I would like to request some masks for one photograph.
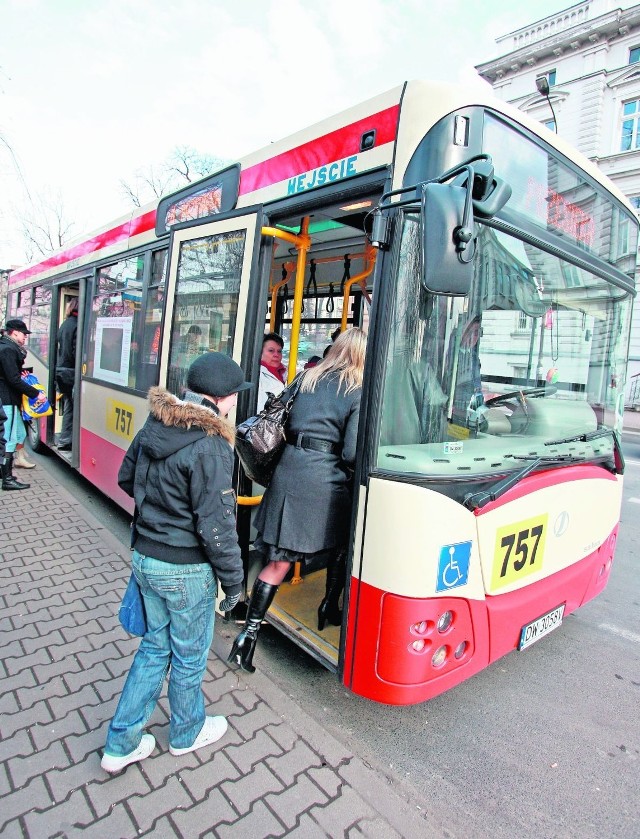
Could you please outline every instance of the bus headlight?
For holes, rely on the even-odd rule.
[[[432,656],[432,666],[436,668],[443,666],[446,660],[447,652],[447,646],[440,646]]]
[[[468,645],[467,641],[461,641],[458,645],[454,651],[454,655],[455,659],[459,659],[463,657],[467,649]]]
[[[450,627],[452,623],[453,619],[453,615],[451,611],[447,610],[439,617],[437,624],[438,631],[442,633],[446,632]]]

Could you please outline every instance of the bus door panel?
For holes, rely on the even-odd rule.
[[[58,325],[53,334],[53,351],[51,361],[51,393],[55,393],[55,409],[52,423],[48,427],[48,444],[56,446],[63,424],[63,415],[66,397],[60,391],[59,378],[56,374],[58,363],[58,331],[67,318],[67,311],[71,302],[77,299],[77,325],[75,361],[72,388],[72,411],[73,421],[71,437],[71,451],[60,450],[60,452],[71,466],[77,468],[80,462],[82,411],[83,336],[85,320],[84,315],[84,307],[87,296],[87,286],[91,280],[87,277],[72,283],[68,282],[58,288],[57,303]]]
[[[171,235],[167,289],[167,308],[165,313],[160,372],[160,380],[173,393],[179,396],[185,391],[187,372],[192,361],[203,353],[213,351],[226,353],[240,364],[247,312],[250,278],[258,269],[263,216],[261,206],[219,215],[214,220],[176,226]]]

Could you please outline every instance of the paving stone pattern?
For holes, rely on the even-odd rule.
[[[87,511],[39,467],[29,471],[30,490],[0,493],[0,831],[2,837],[109,839],[136,837],[220,837],[232,839],[272,837],[428,837],[435,836],[416,806],[318,724],[263,674],[248,677],[231,670],[223,660],[227,644],[217,637],[209,660],[204,686],[209,712],[227,715],[230,729],[219,745],[177,758],[168,753],[168,705],[164,694],[149,726],[159,744],[151,757],[111,778],[99,766],[108,724],[137,644],[119,625],[116,612],[129,575],[129,552]]]

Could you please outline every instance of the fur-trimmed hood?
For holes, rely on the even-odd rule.
[[[227,420],[203,404],[181,400],[162,387],[157,386],[150,389],[149,396],[150,417],[143,430],[140,443],[149,456],[155,459],[162,459],[206,436],[221,436],[232,448],[235,440],[235,430]]]

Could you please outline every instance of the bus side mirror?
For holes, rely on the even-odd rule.
[[[423,186],[421,214],[423,270],[422,282],[425,289],[434,294],[464,296],[468,294],[474,273],[473,258],[475,251],[475,230],[471,208],[471,199],[467,187],[440,183],[428,183]]]

